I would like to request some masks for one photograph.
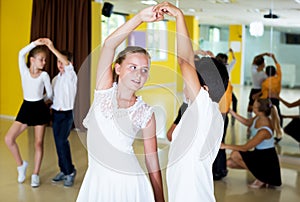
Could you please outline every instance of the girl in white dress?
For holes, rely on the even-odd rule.
[[[97,72],[96,85],[93,103],[84,121],[84,125],[87,129],[88,168],[77,199],[78,202],[95,202],[99,201],[108,202],[113,202],[120,201],[125,202],[144,201],[164,201],[161,173],[158,159],[157,150],[155,117],[152,108],[145,103],[142,98],[135,95],[136,91],[142,88],[149,76],[150,61],[150,57],[148,53],[145,49],[138,47],[128,47],[119,54],[114,64],[114,71],[118,78],[114,83],[112,65],[116,49],[134,29],[144,22],[152,22],[162,20],[160,14],[153,11],[153,7],[149,7],[141,11],[106,38],[100,53]],[[149,178],[141,167],[133,150],[132,144],[139,130],[142,130],[142,135],[144,143],[145,162],[149,173]]]
[[[182,117],[175,129],[172,136],[172,141],[170,147],[167,174],[168,198],[170,202],[176,201],[180,202],[184,201],[193,202],[205,201],[206,202],[215,201],[212,169],[212,165],[220,147],[223,131],[224,124],[222,116],[219,110],[218,104],[212,101],[208,93],[201,85],[198,78],[194,62],[194,55],[192,46],[187,29],[183,13],[180,9],[167,2],[164,2],[155,6],[155,11],[175,17],[176,21],[177,47],[177,54],[178,62],[180,66],[185,85],[184,94],[188,101],[188,107]]]

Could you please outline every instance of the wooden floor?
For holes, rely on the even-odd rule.
[[[21,152],[23,158],[29,162],[29,166],[27,172],[27,178],[23,184],[17,184],[17,173],[16,164],[11,154],[7,148],[3,140],[6,132],[13,121],[1,118],[0,120],[0,202],[40,202],[51,202],[55,201],[70,202],[75,201],[83,179],[87,166],[87,152],[81,141],[77,132],[73,130],[70,136],[70,141],[73,159],[77,172],[74,186],[70,188],[66,188],[61,184],[52,184],[51,179],[58,173],[57,159],[52,131],[51,127],[46,129],[45,142],[44,146],[45,150],[44,157],[40,174],[41,182],[41,186],[37,188],[31,188],[30,183],[30,178],[33,167],[33,162],[34,150],[33,146],[34,136],[32,128],[28,129],[17,139]],[[300,148],[298,143],[288,136],[284,135],[283,140],[278,144],[277,149],[281,163],[282,186],[277,189],[251,189],[246,185],[254,179],[250,173],[244,170],[234,170],[230,169],[227,177],[220,181],[215,181],[215,194],[218,202],[261,202],[265,201],[278,202],[296,202],[300,201]],[[239,144],[246,141],[246,128],[237,122],[233,125],[229,124],[226,141],[228,143],[235,143]],[[241,87],[235,86],[234,91],[239,100],[238,106],[238,110],[242,115],[246,115],[246,109],[248,100],[249,87]],[[299,98],[300,94],[300,89],[283,89],[282,96],[288,100],[293,101]],[[298,109],[288,109],[281,105],[283,114],[299,114]],[[159,147],[162,148],[166,146],[164,141],[160,141]],[[161,161],[167,161],[166,156],[160,156]],[[165,170],[163,170],[164,184],[165,182]],[[138,141],[135,146],[139,147]],[[284,125],[289,121],[286,119]]]

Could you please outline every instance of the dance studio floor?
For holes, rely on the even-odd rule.
[[[62,183],[54,184],[50,180],[58,173],[57,159],[52,131],[52,129],[48,127],[46,131],[44,147],[45,151],[40,174],[41,186],[37,188],[31,188],[30,183],[30,177],[33,169],[34,145],[34,135],[32,127],[25,131],[17,140],[23,158],[29,162],[29,166],[27,172],[27,178],[23,184],[17,184],[17,175],[16,164],[11,154],[4,143],[4,136],[13,121],[0,118],[0,202],[61,202],[70,202],[75,201],[83,179],[87,166],[87,153],[85,148],[81,142],[77,132],[73,130],[70,136],[70,141],[73,159],[77,172],[74,186],[70,188],[65,188]],[[254,180],[253,176],[248,172],[244,170],[234,170],[230,169],[227,177],[220,181],[215,181],[215,193],[217,202],[262,202],[266,201],[275,202],[296,202],[300,201],[300,144],[285,134],[282,141],[277,145],[277,149],[281,163],[282,187],[275,189],[266,188],[258,189],[248,188],[247,184]],[[246,128],[236,121],[232,126],[230,121],[227,133],[226,142],[240,144],[246,141]],[[250,87],[246,86],[241,87],[235,86],[234,91],[239,100],[238,107],[238,112],[246,117],[246,111]],[[300,89],[289,89],[283,88],[281,96],[290,102],[299,99]],[[282,114],[299,114],[298,108],[292,109],[288,109],[281,104]],[[166,141],[159,141],[159,148],[166,148]],[[140,142],[134,144],[137,150],[141,147]],[[167,161],[166,156],[160,156],[160,161]],[[165,184],[165,170],[163,170],[163,178]],[[285,126],[289,120],[284,120]],[[166,199],[167,194],[165,190]]]

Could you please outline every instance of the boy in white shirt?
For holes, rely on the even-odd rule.
[[[76,175],[76,170],[72,162],[71,153],[70,147],[68,139],[73,123],[73,109],[76,95],[77,87],[77,76],[73,66],[71,62],[72,60],[72,54],[66,51],[59,52],[53,45],[52,41],[48,39],[47,46],[57,58],[57,65],[59,72],[52,80],[53,93],[52,116],[52,123],[54,136],[58,158],[59,168],[60,166],[60,172],[51,180],[54,182],[64,181],[64,186],[71,187],[74,183],[74,179]]]

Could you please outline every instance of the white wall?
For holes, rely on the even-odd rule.
[[[243,67],[244,71],[244,80],[247,85],[251,80],[251,72],[250,70],[252,61],[255,56],[264,52],[273,52],[275,55],[279,63],[281,64],[283,73],[283,80],[289,79],[287,75],[291,76],[295,76],[295,86],[300,87],[300,45],[295,45],[285,44],[284,41],[283,33],[276,30],[270,30],[270,28],[265,28],[264,36],[260,37],[256,37],[250,36],[249,27],[246,27],[245,30],[245,42],[244,40],[245,47]],[[215,54],[228,51],[228,39],[229,33],[228,26],[220,26],[221,30],[221,41],[217,42],[210,42],[209,39],[208,32],[210,25],[201,25],[200,30],[200,38],[199,42],[202,49],[207,50],[211,50]],[[265,56],[266,65],[273,65],[273,60]],[[288,71],[294,68],[289,67],[295,65],[295,73],[285,72],[285,67],[290,69]],[[283,82],[284,85],[287,82]]]
[[[245,45],[244,62],[244,78],[245,82],[251,80],[251,74],[250,70],[252,61],[255,56],[261,53],[266,52],[273,52],[278,60],[282,67],[283,75],[286,73],[284,68],[285,66],[289,67],[294,64],[295,66],[295,85],[300,87],[300,54],[299,56],[300,50],[300,45],[289,45],[284,43],[283,36],[281,32],[274,30],[265,30],[263,37],[257,37],[250,36],[248,27],[246,29]],[[271,58],[265,57],[266,61],[266,65],[270,65],[274,64]],[[283,79],[288,79],[287,77]]]

